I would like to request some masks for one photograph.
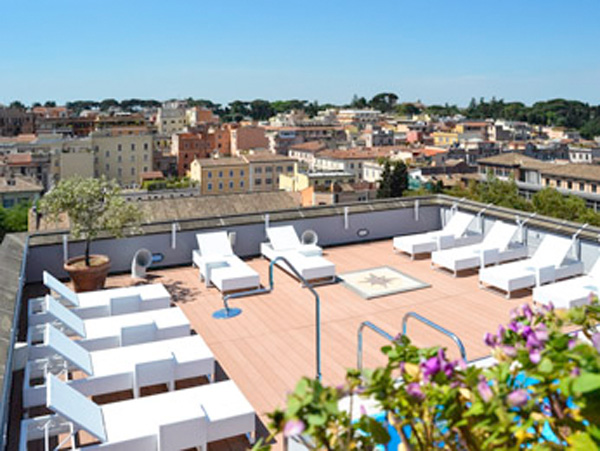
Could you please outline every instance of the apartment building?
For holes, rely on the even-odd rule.
[[[176,107],[174,108],[159,108],[158,111],[155,124],[160,134],[166,134],[170,135],[182,131],[186,126],[186,109],[181,107]]]
[[[308,141],[308,142],[297,144],[290,146],[288,153],[289,156],[297,160],[300,165],[309,170],[313,170],[316,156],[321,152],[327,149],[327,145],[321,141]]]
[[[251,125],[249,126],[243,126],[236,128],[230,128],[230,138],[231,154],[234,156],[239,156],[243,153],[259,149],[269,149],[269,141],[265,134],[266,130],[262,127]]]
[[[199,183],[200,191],[201,195],[210,195],[240,193],[244,193],[249,191],[249,164],[241,158],[235,157],[226,157],[224,158],[197,158],[191,163],[190,174],[190,178]]]
[[[182,177],[187,175],[191,168],[192,162],[196,159],[205,159],[210,157],[213,150],[207,136],[206,129],[203,127],[202,131],[188,132],[182,132],[173,134],[171,140],[171,155],[176,156],[177,172],[178,176]]]
[[[21,203],[33,203],[38,200],[43,190],[43,187],[32,180],[28,178],[20,176],[0,176],[0,206],[4,208],[11,208]]]
[[[315,156],[314,169],[318,171],[339,171],[352,173],[357,181],[363,180],[363,165],[367,162],[374,162],[381,158],[399,158],[396,151],[384,148],[365,149],[361,148],[344,150],[330,150],[324,151]]]
[[[382,118],[382,114],[379,110],[359,109],[343,109],[337,112],[337,119],[341,124],[350,125],[348,124],[358,125],[375,124],[379,122]]]
[[[329,172],[297,172],[293,174],[282,174],[279,179],[279,189],[290,192],[299,192],[311,187],[329,187],[335,183],[355,183],[355,174],[339,171],[331,171]]]
[[[0,106],[0,136],[15,136],[21,134],[27,134],[34,133],[35,129],[35,114],[23,110],[18,108],[8,108]]]
[[[245,155],[241,158],[248,163],[249,175],[249,190],[253,192],[270,191],[279,190],[280,184],[280,177],[284,175],[291,176],[297,172],[297,160],[286,156],[275,155],[266,153],[261,153],[257,154]]]
[[[590,147],[572,146],[568,146],[568,158],[571,163],[590,163],[597,162],[600,158],[600,147]]]
[[[135,187],[139,185],[141,174],[152,170],[153,166],[153,138],[151,134],[144,133],[136,134],[116,134],[110,131],[99,131],[91,133],[91,143],[94,154],[94,176],[98,177],[103,175],[110,179],[115,179],[121,185],[125,187]]]
[[[337,126],[312,126],[290,127],[278,127],[266,126],[266,135],[269,141],[268,147],[271,152],[282,155],[288,155],[291,147],[305,142],[314,141],[321,141],[334,146],[338,143],[347,141],[345,127]]]
[[[219,123],[219,117],[213,113],[210,109],[199,107],[193,107],[185,109],[185,121],[186,125],[193,128],[202,125],[209,124],[214,125]]]

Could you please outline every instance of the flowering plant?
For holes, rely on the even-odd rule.
[[[527,304],[511,313],[511,322],[505,326],[500,326],[495,334],[487,333],[484,338],[495,360],[494,364],[487,365],[447,359],[445,350],[440,348],[418,348],[405,336],[399,336],[391,345],[381,348],[388,360],[384,367],[360,373],[349,369],[344,387],[324,387],[319,381],[303,378],[290,396],[285,410],[277,410],[270,415],[273,434],[283,433],[285,437],[301,437],[307,448],[335,450],[372,449],[378,444],[385,445],[390,441],[389,430],[396,432],[405,450],[428,450],[433,448],[455,450],[511,449],[526,448],[538,450],[564,449],[599,450],[600,446],[600,335],[599,329],[600,305],[596,299],[590,299],[590,304],[563,312],[546,306],[533,309]],[[373,399],[384,412],[389,429],[362,411],[353,419],[352,409],[340,409],[339,400],[348,395],[356,402],[356,396]],[[254,449],[269,449],[262,441]]]

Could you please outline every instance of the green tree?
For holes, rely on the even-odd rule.
[[[267,120],[274,115],[274,110],[272,107],[270,102],[265,100],[260,99],[256,99],[249,103],[250,111],[250,116],[255,120]]]
[[[54,101],[47,101],[44,103],[44,107],[51,108],[53,108],[57,106],[56,102]]]
[[[28,215],[31,204],[27,202],[22,202],[10,208],[6,208],[0,207],[0,242],[1,242],[5,234],[9,233],[27,231],[28,227]]]
[[[586,122],[580,130],[582,137],[588,139],[592,139],[595,137],[600,136],[600,117],[596,117]]]
[[[25,105],[21,102],[17,100],[14,101],[9,104],[9,108],[19,109],[23,110],[26,109]]]
[[[356,109],[363,109],[368,107],[368,103],[364,96],[359,98],[356,94],[355,94],[352,99],[351,104],[350,102],[350,107]]]
[[[396,161],[392,163],[386,159],[384,163],[380,183],[377,194],[377,198],[390,198],[401,197],[408,187],[408,171],[406,165],[403,161]]]
[[[380,93],[374,96],[369,103],[370,107],[383,112],[387,112],[392,111],[395,107],[399,98],[397,94],[388,92],[386,93]]]
[[[495,177],[490,173],[488,173],[487,180],[479,185],[478,193],[479,201],[485,203],[492,203],[492,204],[520,210],[529,211],[531,207],[528,201],[519,195],[517,184],[512,178],[508,181],[503,181]]]
[[[75,238],[82,238],[85,242],[85,264],[90,267],[90,244],[102,232],[107,232],[118,238],[124,236],[126,228],[135,227],[141,219],[141,212],[136,204],[128,202],[121,196],[118,184],[113,180],[108,180],[104,177],[100,178],[88,178],[75,177],[62,180],[40,200],[40,210],[51,220],[57,220],[61,214],[66,213],[70,221],[71,233]]]

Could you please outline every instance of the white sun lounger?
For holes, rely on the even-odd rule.
[[[275,251],[279,252],[294,251],[306,256],[322,256],[323,253],[322,248],[314,244],[303,244],[298,237],[294,228],[291,224],[286,226],[270,227],[267,230],[267,234],[269,241],[268,246]]]
[[[429,253],[434,251],[473,244],[480,242],[483,238],[481,234],[469,234],[467,231],[470,224],[476,217],[464,212],[457,211],[441,230],[412,235],[394,237],[393,242],[393,246],[394,250],[406,253],[410,255],[413,260],[416,254]]]
[[[570,308],[583,305],[589,303],[590,294],[598,296],[600,292],[600,258],[598,258],[588,274],[559,282],[539,287],[535,287],[533,291],[533,302],[547,305],[551,303],[557,308]]]
[[[458,271],[486,266],[527,257],[527,247],[521,244],[512,242],[512,239],[518,230],[518,226],[499,221],[495,221],[491,228],[481,243],[450,249],[441,250],[432,252],[431,259],[431,267],[438,266],[451,270],[456,278]]]
[[[259,288],[260,286],[260,275],[242,260],[234,254],[226,232],[224,231],[215,232],[200,234],[196,234],[199,250],[194,250],[192,256],[193,264],[199,268],[200,278],[204,280],[208,288],[212,282],[221,292]]]
[[[284,257],[306,281],[333,282],[336,280],[336,272],[335,265],[322,256],[322,249],[315,245],[304,245],[300,243],[294,230],[293,226],[285,226],[281,227],[267,228],[268,243],[261,243],[261,252],[264,257],[270,260],[274,260],[278,257]],[[283,261],[278,261],[276,264],[287,272],[294,276],[295,275],[289,266]]]
[[[142,386],[165,384],[172,390],[176,381],[201,376],[207,376],[212,379],[215,361],[213,354],[201,337],[197,335],[170,339],[119,348],[90,352],[80,346],[78,342],[70,339],[52,325],[46,324],[44,343],[52,353],[48,358],[26,362],[23,388],[23,407],[44,406],[46,399],[45,375],[57,373],[68,375],[71,371],[81,371],[88,377],[69,380],[68,384],[88,397],[128,390],[133,390],[136,398]]]
[[[83,320],[50,296],[45,297],[45,311],[54,319],[51,323],[68,335],[75,337],[81,346],[89,351],[93,351],[173,338],[190,335],[191,330],[189,321],[183,312],[178,307],[134,313],[116,316]],[[45,325],[40,325],[28,327],[28,359],[43,358],[47,356],[48,349],[43,344]]]
[[[45,270],[43,276],[43,284],[52,291],[53,297],[69,308],[80,317],[85,319],[117,315],[142,311],[166,308],[170,305],[171,299],[170,294],[162,284],[152,284],[79,293],[74,292]],[[40,324],[46,321],[45,315],[40,314],[44,298],[29,299],[28,308],[29,325]]]
[[[199,447],[205,450],[208,443],[247,434],[253,442],[255,431],[255,411],[233,381],[221,382],[103,405],[98,405],[51,374],[48,379],[48,393],[46,406],[56,414],[22,420],[21,424],[20,449],[26,451],[28,442],[36,440],[46,440],[66,433],[65,443],[73,439],[73,449],[89,449],[145,451],[150,450],[171,451]],[[74,435],[83,430],[100,442],[83,448],[75,447]]]
[[[486,284],[507,292],[506,297],[510,298],[511,292],[521,289],[530,288],[581,274],[583,270],[583,262],[572,260],[567,257],[573,243],[573,239],[550,235],[546,235],[531,258],[488,268],[482,268],[479,273],[479,284],[482,289]]]

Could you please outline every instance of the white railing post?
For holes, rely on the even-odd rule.
[[[69,259],[68,250],[68,234],[64,234],[63,237],[63,261],[65,262]]]
[[[344,208],[344,229],[347,230],[349,229],[349,208],[350,207],[346,206]]]

